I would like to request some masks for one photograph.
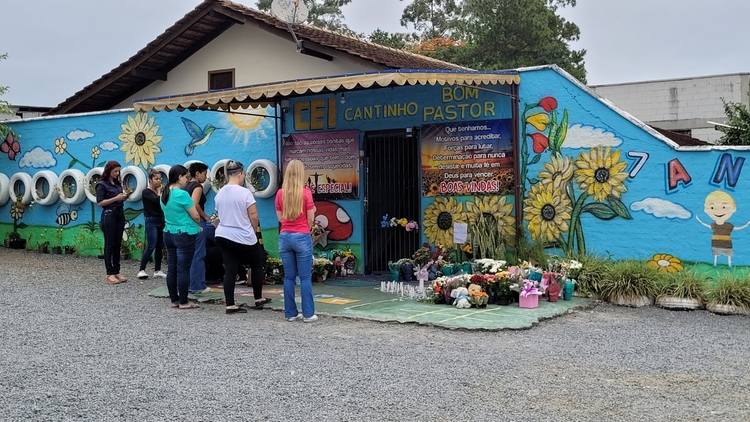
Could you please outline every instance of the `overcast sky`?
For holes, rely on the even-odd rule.
[[[9,59],[0,63],[0,84],[10,86],[10,92],[2,99],[21,105],[54,106],[129,58],[198,4],[202,0],[4,0],[1,5],[0,52],[9,52]],[[579,0],[576,8],[563,10],[562,14],[581,28],[581,40],[573,47],[587,49],[586,64],[589,84],[600,84],[742,72],[750,72],[750,54],[747,47],[747,24],[750,8],[750,0]],[[402,11],[409,0],[354,0],[344,9],[347,24],[354,30],[368,34],[378,27],[390,31],[403,31],[398,22]],[[240,0],[243,4],[254,7],[256,0]]]

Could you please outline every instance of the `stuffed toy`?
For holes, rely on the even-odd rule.
[[[471,306],[468,295],[468,290],[464,287],[459,287],[451,291],[451,297],[455,299],[453,304],[458,308],[470,308]]]
[[[482,291],[482,289],[479,285],[475,284],[470,284],[468,287],[468,295],[471,296],[477,294]]]

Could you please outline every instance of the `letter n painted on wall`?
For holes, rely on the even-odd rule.
[[[734,188],[738,181],[745,159],[744,157],[739,157],[733,162],[731,154],[725,152],[720,158],[717,164],[712,183],[719,186],[725,178],[726,180],[726,185],[729,187]]]

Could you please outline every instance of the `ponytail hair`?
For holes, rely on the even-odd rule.
[[[168,183],[166,187],[162,190],[161,199],[162,203],[165,205],[168,203],[170,194],[170,189],[174,184],[178,183],[180,177],[188,174],[188,170],[184,166],[180,165],[175,165],[171,167],[168,176]]]

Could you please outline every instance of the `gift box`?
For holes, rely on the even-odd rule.
[[[523,296],[519,296],[519,308],[537,308],[539,301],[539,295],[534,294],[530,294],[525,297]]]

